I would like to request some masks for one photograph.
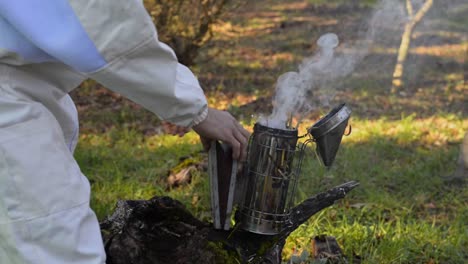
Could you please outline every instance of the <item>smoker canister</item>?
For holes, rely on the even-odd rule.
[[[261,125],[257,123],[254,127],[254,131],[249,142],[247,166],[245,170],[246,174],[247,183],[244,187],[244,198],[241,204],[240,216],[241,218],[241,228],[254,233],[271,235],[279,233],[287,222],[289,218],[289,210],[294,202],[294,196],[299,170],[300,157],[294,158],[297,153],[296,146],[298,138],[298,131],[295,129],[289,129],[285,130],[272,128]]]

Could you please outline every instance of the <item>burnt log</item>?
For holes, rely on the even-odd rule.
[[[193,216],[180,202],[168,197],[154,197],[149,200],[127,200],[118,202],[114,213],[101,222],[101,228],[104,240],[108,264],[115,264],[198,263],[208,264],[215,263],[265,263],[280,264],[282,251],[287,237],[298,227],[312,216],[321,210],[332,205],[336,201],[345,197],[348,192],[357,186],[357,182],[352,181],[338,186],[309,198],[292,209],[289,223],[279,235],[263,235],[251,233],[240,229],[235,226],[230,231],[215,230],[210,223],[201,221]]]

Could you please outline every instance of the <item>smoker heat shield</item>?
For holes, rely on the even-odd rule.
[[[350,117],[351,111],[345,104],[341,104],[330,111],[326,116],[321,119],[310,128],[309,127],[309,132],[315,140],[317,147],[317,151],[325,166],[329,168],[332,164],[335,158],[348,123]]]

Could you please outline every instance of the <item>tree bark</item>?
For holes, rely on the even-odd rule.
[[[391,88],[392,93],[396,93],[403,84],[404,63],[405,63],[410,47],[411,37],[414,28],[422,19],[431,7],[433,3],[433,0],[427,0],[415,15],[414,14],[413,6],[410,0],[406,0],[406,7],[409,19],[405,25],[405,28],[403,33],[401,42],[400,47],[398,53],[397,62],[393,73],[392,90]]]
[[[458,184],[462,184],[468,181],[468,132],[466,132],[460,148],[459,156],[457,162],[457,167],[455,171],[452,176],[447,179],[449,183]]]
[[[279,235],[261,235],[247,232],[236,227],[228,231],[214,229],[210,223],[203,222],[197,219],[187,211],[181,203],[168,197],[155,197],[149,200],[135,200],[119,201],[113,214],[101,223],[101,229],[103,234],[108,264],[142,264],[169,263],[173,264],[198,263],[208,264],[213,263],[263,263],[280,264],[282,251],[286,239],[297,227],[319,211],[333,204],[336,200],[344,198],[347,193],[357,186],[357,182],[351,181],[309,198],[291,210],[290,224]]]

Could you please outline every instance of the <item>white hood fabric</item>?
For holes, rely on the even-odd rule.
[[[105,255],[96,216],[89,207],[90,185],[72,156],[78,137],[78,119],[76,109],[68,94],[87,78],[91,78],[135,101],[165,120],[183,126],[190,127],[200,122],[206,117],[207,105],[203,92],[196,78],[188,68],[178,63],[173,51],[166,45],[158,41],[157,34],[152,22],[141,2],[136,0],[0,0],[0,263],[42,263],[53,264],[76,263],[105,263]]]
[[[73,157],[73,152],[78,134],[78,129],[76,110],[68,94],[58,99],[54,98],[54,86],[28,73],[27,67],[13,67],[0,65],[0,263],[57,263],[105,263],[105,256],[98,223],[95,215],[89,207],[90,188],[88,180],[81,172]],[[52,98],[43,102],[32,100],[31,95],[21,94],[28,87],[33,90],[46,90]],[[60,97],[59,92],[55,96]]]

